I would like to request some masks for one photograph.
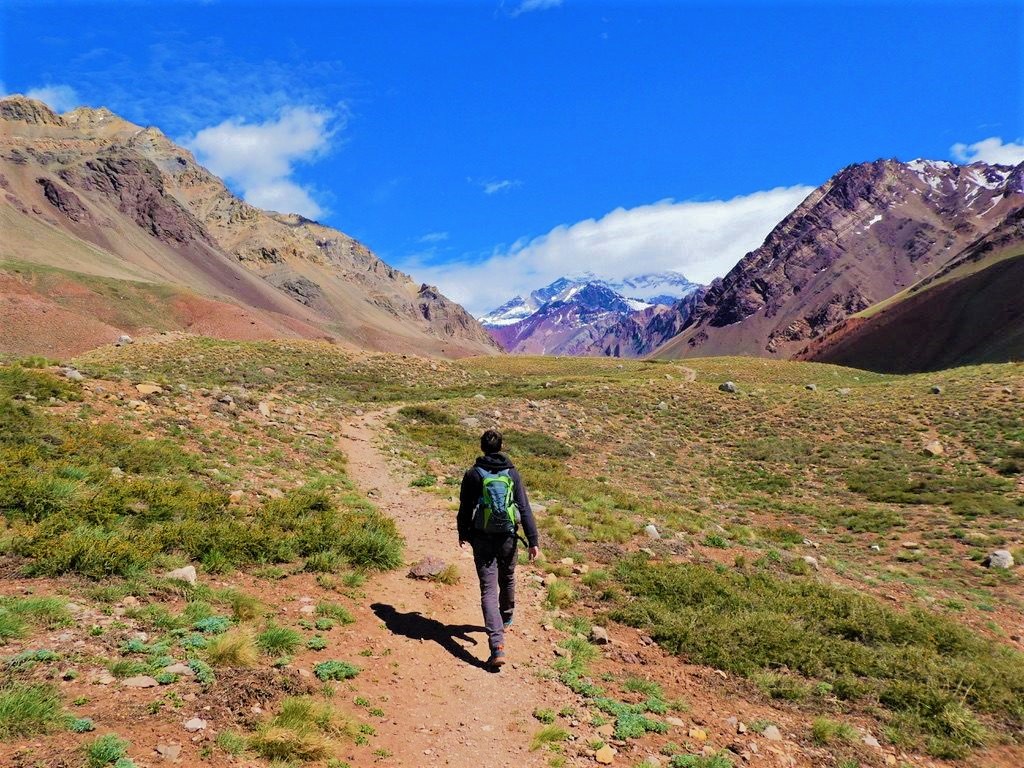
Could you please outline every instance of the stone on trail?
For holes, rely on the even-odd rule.
[[[652,539],[660,539],[661,537],[660,533],[655,525],[649,523],[644,529],[645,534]]]
[[[591,643],[598,645],[606,645],[610,643],[610,638],[607,632],[603,627],[594,625],[591,629],[589,638]]]
[[[409,578],[424,579],[430,579],[436,577],[447,567],[447,563],[433,556],[427,556],[412,566],[408,574]]]
[[[734,382],[730,381],[726,381],[719,386],[719,390],[723,392],[730,393],[734,394],[738,392],[738,387]]]
[[[207,725],[207,721],[197,717],[189,720],[184,723],[183,726],[185,730],[191,733],[195,733],[206,729]]]
[[[161,744],[156,745],[156,753],[165,760],[173,762],[179,759],[181,752],[181,745],[177,744]]]
[[[139,675],[137,676],[129,677],[122,680],[122,685],[131,688],[148,688],[157,687],[159,684],[157,680],[152,677],[143,675]]]
[[[595,759],[599,764],[610,765],[614,762],[615,751],[609,745],[605,745],[595,751]]]
[[[996,550],[987,557],[984,562],[987,567],[998,569],[1009,569],[1014,567],[1015,562],[1011,552],[1007,550]]]
[[[193,585],[197,583],[197,573],[194,566],[190,565],[164,573],[162,578],[169,579],[181,580]]]

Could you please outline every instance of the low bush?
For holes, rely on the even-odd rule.
[[[313,672],[317,678],[324,681],[336,680],[334,681],[351,679],[357,676],[361,670],[357,667],[347,662],[336,660],[330,660],[315,665]]]
[[[85,746],[86,764],[88,768],[103,768],[107,766],[117,764],[126,757],[129,742],[114,734],[109,734],[99,737]]]
[[[10,683],[0,689],[0,741],[43,733],[59,725],[64,717],[58,691],[51,685],[30,685],[18,683]]]
[[[283,655],[292,653],[298,648],[302,641],[302,635],[295,630],[271,624],[256,637],[256,645],[265,653],[271,655]]]
[[[209,640],[206,649],[207,659],[212,666],[240,667],[251,667],[255,665],[258,659],[258,651],[252,636],[248,630],[237,627]]]

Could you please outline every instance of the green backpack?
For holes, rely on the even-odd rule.
[[[514,499],[514,482],[508,469],[492,473],[480,467],[476,467],[482,481],[482,493],[474,518],[475,529],[492,534],[512,534],[516,532],[520,519],[518,507]]]

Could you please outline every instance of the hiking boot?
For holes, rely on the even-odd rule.
[[[503,625],[504,629],[508,629],[512,626],[513,622],[513,616],[515,615],[510,613],[507,617],[503,619]]]
[[[487,662],[487,667],[495,671],[499,670],[506,662],[505,654],[502,646],[499,646],[491,651],[491,654]]]

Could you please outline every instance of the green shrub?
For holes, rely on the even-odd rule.
[[[314,672],[317,678],[324,681],[333,680],[345,680],[353,678],[359,674],[360,670],[359,668],[347,662],[336,660],[330,660],[315,665]]]
[[[94,740],[85,747],[85,753],[88,768],[102,768],[106,766],[115,764],[120,760],[126,757],[129,742],[114,734],[107,734]]]
[[[402,565],[403,542],[394,527],[392,520],[385,520],[376,525],[354,528],[345,533],[337,543],[337,548],[353,567],[376,570],[391,570]]]
[[[276,655],[291,654],[302,643],[302,635],[295,630],[271,624],[256,637],[256,645],[265,653],[269,655]]]
[[[246,749],[246,739],[240,734],[232,730],[224,730],[217,734],[215,742],[217,746],[232,756],[239,756]]]
[[[351,624],[355,621],[348,609],[341,605],[333,602],[322,601],[316,605],[316,614],[318,617],[330,619],[344,625]]]
[[[533,717],[542,723],[547,724],[551,724],[555,722],[556,715],[553,710],[539,708],[534,710]]]
[[[556,744],[567,740],[570,734],[566,729],[559,726],[551,725],[547,725],[534,734],[530,746],[530,751],[535,751],[545,746]]]
[[[0,605],[0,644],[6,644],[7,640],[18,639],[25,637],[25,623],[21,618]]]
[[[819,716],[812,722],[812,739],[816,745],[825,746],[837,741],[851,743],[857,740],[857,732],[852,726]]]
[[[31,736],[35,734],[44,733],[59,724],[64,716],[58,691],[51,685],[29,685],[18,683],[10,683],[0,688],[0,740]]]

